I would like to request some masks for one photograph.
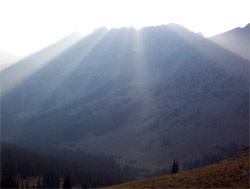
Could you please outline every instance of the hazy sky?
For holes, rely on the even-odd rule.
[[[154,0],[67,0],[0,0],[0,50],[19,55],[27,55],[43,48],[59,40],[73,32],[76,31],[84,35],[90,33],[93,29],[104,26],[110,28],[114,27],[133,26],[139,29],[140,27],[152,25],[158,25],[172,23],[180,24],[195,32],[201,31],[205,36],[210,36],[238,27],[243,27],[250,22],[250,0]]]

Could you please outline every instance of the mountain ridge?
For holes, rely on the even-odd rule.
[[[250,23],[249,23],[244,27],[238,27],[226,32],[214,36],[209,38],[210,40],[223,47],[232,52],[245,59],[249,61],[249,50],[250,28]]]
[[[109,30],[102,28],[83,38],[71,43],[60,54],[40,68],[34,73],[6,95],[1,97],[2,113],[2,137],[10,141],[35,147],[49,146],[55,148],[81,150],[91,153],[102,153],[116,156],[119,163],[124,166],[132,161],[134,166],[151,170],[167,167],[173,157],[180,156],[183,160],[197,159],[201,157],[204,152],[210,151],[217,143],[224,147],[234,141],[237,145],[248,144],[248,123],[249,69],[249,62],[208,39],[202,37],[178,25],[166,25],[168,26],[148,27],[138,30],[131,28],[113,29]],[[6,70],[3,74],[2,81],[7,85],[11,84],[8,78],[19,73]]]

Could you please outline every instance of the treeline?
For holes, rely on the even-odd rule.
[[[16,145],[4,142],[1,142],[1,170],[3,175],[14,177],[18,175],[25,179],[28,177],[35,176],[39,176],[46,172],[49,169],[53,170],[57,170],[57,172],[62,173],[67,169],[68,165],[68,163],[62,160],[49,156],[30,150],[16,146]]]
[[[67,174],[64,179],[62,184],[61,185],[60,177],[55,171],[51,171],[44,174],[46,175],[43,176],[42,183],[40,177],[37,179],[37,183],[36,184],[34,183],[32,184],[27,181],[19,183],[16,179],[16,177],[9,176],[3,175],[1,177],[0,188],[17,188],[26,189],[31,188],[33,189],[38,188],[36,189],[43,188],[65,188],[69,189],[72,187],[69,174],[68,176]],[[84,185],[82,186],[87,186],[83,188],[88,188],[88,186]]]
[[[29,177],[41,177],[41,184],[45,184],[46,188],[46,182],[51,178],[58,183],[58,180],[63,179],[66,175],[70,176],[72,186],[77,185],[82,185],[86,187],[98,187],[112,185],[122,183],[130,180],[134,180],[139,170],[128,167],[121,169],[121,167],[117,165],[113,158],[108,156],[87,154],[83,152],[59,151],[49,152],[51,155],[46,155],[35,151],[4,142],[1,142],[1,181],[4,178],[12,179],[19,176],[25,179]]]

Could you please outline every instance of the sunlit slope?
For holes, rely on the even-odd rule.
[[[209,38],[210,40],[236,54],[241,57],[246,59],[249,60],[250,56],[250,49],[249,45],[250,41],[250,24],[247,24],[245,27],[241,28],[239,27],[221,34],[214,36]]]
[[[206,167],[197,169],[190,171],[181,172],[179,173],[166,175],[158,177],[140,180],[126,183],[114,186],[108,187],[106,188],[250,188],[249,177],[249,163],[250,165],[249,156],[249,149],[239,152],[224,160]]]
[[[42,80],[40,77],[40,82],[36,79],[39,75],[40,71],[47,65],[52,62],[80,39],[82,37],[76,33],[72,33],[71,35],[66,37],[60,41],[46,48],[23,59],[16,64],[6,69],[1,72],[1,106],[3,111],[1,113],[3,120],[4,121],[9,118],[8,115],[11,115],[11,119],[14,120],[19,116],[26,116],[33,113],[38,110],[33,108],[39,106],[38,105],[45,96],[47,96],[48,92],[45,88],[48,89],[50,81],[46,80],[47,75],[43,75]],[[47,74],[54,75],[53,70],[47,70]],[[29,103],[26,102],[29,101]],[[11,109],[11,111],[8,110]]]
[[[39,146],[55,148],[68,148],[82,150],[94,153],[105,153],[114,155],[122,165],[126,164],[151,170],[169,167],[173,158],[178,156],[184,161],[197,159],[205,153],[213,152],[216,145],[224,147],[232,143],[239,144],[248,144],[249,132],[248,124],[249,120],[249,63],[244,59],[214,43],[176,24],[171,24],[166,26],[148,27],[138,30],[131,28],[112,29],[108,30],[104,28],[97,30],[79,41],[22,81],[22,83],[12,89],[2,97],[1,111],[2,115],[2,137],[7,140],[35,147]],[[12,76],[18,75],[20,68],[16,68],[11,71],[6,70],[2,82],[6,85],[10,85]]]

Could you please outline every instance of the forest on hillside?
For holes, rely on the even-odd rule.
[[[145,170],[141,170],[137,168],[133,168],[128,166],[123,167],[119,166],[111,156],[88,154],[84,152],[75,152],[67,150],[60,151],[56,150],[51,150],[44,153],[25,148],[6,142],[1,142],[1,188],[21,188],[25,187],[48,188],[57,188],[66,183],[66,186],[82,186],[83,188],[108,186],[134,180],[139,178]],[[184,167],[180,169],[180,171],[193,169],[203,167],[225,158],[229,154],[238,151],[243,147],[233,143],[227,146],[215,146],[213,149],[215,153],[205,154],[199,159],[181,163]],[[170,167],[151,173],[145,174],[143,178],[168,174],[169,174],[174,170]],[[36,178],[36,185],[28,183],[29,178]]]
[[[4,142],[1,142],[1,184],[11,184],[12,187],[17,185],[16,177],[20,177],[23,181],[31,177],[38,177],[37,181],[36,188],[39,182],[43,188],[56,188],[56,186],[69,175],[72,186],[78,185],[88,187],[95,187],[112,185],[135,179],[138,170],[130,167],[125,167],[121,168],[113,159],[114,158],[108,156],[87,154],[83,152],[61,151],[54,151],[54,153],[50,152],[51,155],[49,155],[29,149],[24,148],[16,145]],[[29,183],[18,183],[19,187],[27,185],[30,187]]]

